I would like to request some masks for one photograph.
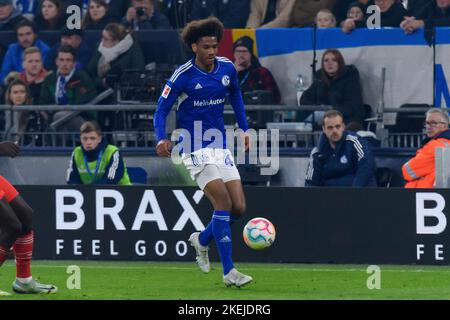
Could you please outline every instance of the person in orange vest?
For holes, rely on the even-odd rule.
[[[437,148],[450,147],[450,140],[449,117],[447,112],[438,108],[431,108],[426,114],[425,128],[427,137],[422,143],[422,147],[417,151],[416,155],[402,166],[402,171],[404,179],[407,181],[405,188],[433,188],[435,184],[435,149]]]

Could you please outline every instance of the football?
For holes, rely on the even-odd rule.
[[[275,240],[276,233],[274,225],[267,219],[262,217],[258,217],[250,220],[245,226],[243,232],[243,238],[248,247],[255,250],[261,250],[266,248],[272,245]]]

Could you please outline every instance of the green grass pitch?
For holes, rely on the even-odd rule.
[[[367,266],[359,265],[260,264],[236,263],[238,269],[253,276],[254,283],[239,289],[234,287],[230,288],[225,287],[222,281],[221,266],[217,263],[212,264],[213,270],[208,274],[201,273],[194,263],[166,262],[106,262],[84,261],[33,261],[33,276],[44,283],[52,283],[58,286],[59,292],[53,295],[14,295],[7,297],[0,297],[1,300],[22,299],[70,300],[75,299],[159,299],[177,300],[202,299],[214,300],[218,299],[247,300],[277,299],[285,300],[328,299],[450,299],[450,267],[412,266],[381,266],[381,289],[368,290],[366,282],[369,276]],[[14,261],[8,260],[0,270],[0,289],[11,292],[11,285],[15,275]],[[81,271],[81,289],[69,290],[66,285],[69,275],[66,268],[70,265],[78,265]]]

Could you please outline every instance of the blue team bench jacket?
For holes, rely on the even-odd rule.
[[[349,131],[345,131],[342,138],[336,145],[336,150],[331,147],[326,136],[323,132],[320,137],[318,146],[312,150],[306,174],[305,186],[333,186],[342,187],[340,186],[353,187],[376,186],[375,173],[375,165],[373,155],[366,141],[355,133]]]

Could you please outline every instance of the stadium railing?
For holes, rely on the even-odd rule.
[[[14,112],[25,111],[74,111],[74,114],[85,111],[113,111],[117,113],[117,118],[123,119],[123,126],[110,132],[105,132],[112,141],[122,147],[154,147],[156,143],[153,130],[139,130],[132,126],[128,118],[136,111],[145,111],[152,115],[156,109],[156,104],[121,104],[117,105],[68,105],[64,106],[54,105],[32,105],[16,106],[0,105],[0,112],[10,111]],[[382,147],[419,148],[424,133],[397,132],[390,133],[382,118],[385,113],[413,113],[424,114],[429,108],[386,108],[375,111],[375,116],[367,120],[376,123],[376,135],[382,142]],[[321,131],[313,131],[310,124],[297,122],[271,122],[266,124],[268,130],[279,129],[280,147],[313,147],[317,142]],[[246,105],[246,111],[274,111],[279,112],[294,111],[325,111],[331,109],[331,106],[321,105],[298,106],[294,105]],[[15,139],[13,137],[30,135],[31,140],[30,147],[35,146],[33,137],[41,136],[52,137],[60,135],[71,135],[73,139],[69,139],[72,145],[61,145],[65,147],[73,147],[76,143],[79,132],[60,132],[53,130],[43,132],[14,132],[10,131],[1,133],[4,139]],[[173,109],[167,120],[167,132],[175,130],[175,109]],[[59,139],[40,139],[48,142],[41,147],[59,147],[53,142]],[[234,109],[229,105],[225,105],[225,112],[232,113]],[[235,123],[228,123],[227,127],[234,127]],[[443,110],[450,111],[447,107]]]

